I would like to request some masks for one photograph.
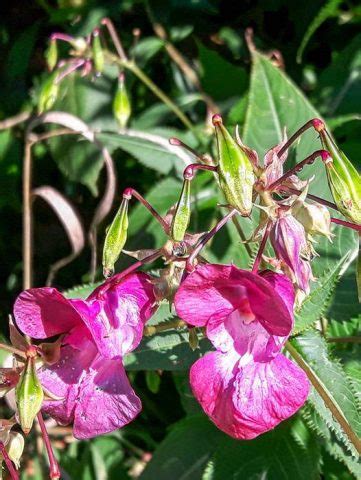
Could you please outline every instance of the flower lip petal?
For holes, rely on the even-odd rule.
[[[50,337],[67,332],[74,327],[81,323],[81,318],[70,302],[55,288],[47,287],[43,288],[35,288],[24,291],[17,298],[14,305],[14,314],[16,322],[20,330],[25,334],[36,339],[41,339]]]
[[[190,381],[193,392],[205,412],[218,427],[232,437],[245,440],[252,439],[265,432],[272,429],[282,421],[294,414],[305,402],[309,392],[309,382],[305,373],[296,365],[281,354],[269,362],[250,362],[243,366],[238,363],[239,357],[232,352],[227,353],[211,352],[195,362],[191,368],[190,375]]]
[[[242,270],[232,265],[211,265],[207,264],[199,267],[184,280],[175,297],[175,304],[178,315],[189,324],[197,326],[205,326],[210,319],[220,319],[228,317],[233,311],[240,308],[246,292],[250,307],[256,318],[270,334],[281,336],[288,336],[293,326],[293,317],[285,303],[272,285],[260,276],[248,271]]]
[[[130,384],[123,366],[120,360],[107,360],[99,356],[93,363],[88,374],[82,382],[78,399],[74,414],[74,436],[79,439],[83,439],[90,438],[113,431],[126,425],[138,415],[141,410],[141,402],[135,393]]]

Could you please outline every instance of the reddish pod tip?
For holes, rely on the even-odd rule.
[[[93,37],[95,37],[99,36],[100,32],[100,30],[97,26],[93,31]]]
[[[321,150],[320,153],[321,158],[323,162],[327,165],[328,163],[332,162],[332,158],[330,154],[327,150]]]
[[[182,146],[182,142],[179,139],[175,137],[171,137],[169,140],[169,143],[173,146]]]
[[[126,188],[123,192],[123,198],[130,200],[133,194],[133,188],[130,187]]]
[[[312,124],[316,131],[319,132],[323,131],[325,129],[325,125],[323,121],[321,119],[317,118],[316,118],[312,120]]]
[[[223,123],[222,116],[219,114],[215,114],[214,116],[213,114],[212,121],[213,125],[215,126],[219,125]]]

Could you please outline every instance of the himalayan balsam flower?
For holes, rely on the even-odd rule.
[[[217,350],[207,354],[192,365],[190,373],[190,383],[195,396],[208,416],[221,430],[238,439],[251,439],[273,428],[281,422],[295,413],[304,403],[309,391],[309,384],[306,373],[279,352],[293,328],[293,313],[294,293],[291,283],[286,276],[267,271],[260,276],[233,266],[219,265],[205,265],[196,269],[182,284],[175,297],[175,303],[178,315],[189,324],[199,327],[206,327],[207,336]]]
[[[119,280],[117,275],[95,290],[86,300],[74,299],[67,299],[54,288],[40,288],[27,290],[21,293],[15,302],[14,313],[17,324],[22,332],[35,339],[42,339],[63,334],[60,359],[56,364],[41,367],[38,372],[43,387],[59,400],[51,400],[44,403],[44,411],[63,424],[74,422],[74,436],[79,439],[89,438],[121,428],[135,418],[141,409],[141,402],[130,385],[122,361],[124,356],[136,348],[141,339],[144,325],[153,313],[154,295],[149,276],[142,273],[136,273]]]

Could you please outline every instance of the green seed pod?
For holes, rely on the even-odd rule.
[[[114,271],[114,265],[118,259],[125,244],[127,239],[128,221],[128,210],[129,198],[123,197],[123,199],[119,209],[113,221],[107,231],[103,249],[103,275],[107,278],[113,275]]]
[[[32,427],[34,419],[40,410],[43,402],[44,396],[43,390],[40,382],[37,376],[34,357],[28,357],[19,382],[15,390],[16,400],[18,411],[19,422],[24,433],[28,434]]]
[[[218,150],[218,167],[219,183],[228,203],[240,212],[244,216],[248,216],[253,208],[252,195],[255,178],[251,161],[247,155],[235,141],[223,125],[221,116],[217,114],[213,118],[213,123],[216,130],[216,134]]]
[[[41,88],[39,96],[38,105],[38,113],[40,114],[51,109],[55,103],[59,93],[59,86],[57,82],[56,83],[57,72],[53,72],[44,82]]]
[[[55,67],[57,63],[58,59],[58,54],[57,43],[55,39],[51,39],[48,47],[45,53],[45,57],[46,61],[49,71],[52,71]]]
[[[192,350],[193,351],[195,351],[198,347],[199,349],[199,340],[196,329],[195,327],[188,329],[189,335],[189,345]]]
[[[93,33],[92,49],[92,53],[93,61],[95,69],[98,74],[102,73],[104,69],[104,54],[101,43],[99,33],[99,29],[95,29]]]
[[[131,114],[131,105],[130,101],[125,85],[125,80],[124,73],[119,74],[118,87],[114,98],[113,105],[113,110],[114,116],[117,121],[119,126],[121,129],[125,128],[127,124]]]
[[[319,121],[315,125],[316,130],[319,131],[323,147],[330,153],[332,160],[326,164],[326,170],[330,189],[334,200],[341,213],[348,219],[357,224],[361,224],[361,178],[357,170],[343,152],[338,148],[330,134],[326,130],[323,122]]]
[[[190,204],[191,180],[185,179],[183,185],[182,190],[176,209],[175,213],[173,217],[171,228],[171,234],[173,240],[178,242],[182,241],[189,225],[191,212],[191,208]]]

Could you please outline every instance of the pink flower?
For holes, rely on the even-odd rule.
[[[230,265],[205,265],[196,269],[182,284],[175,297],[175,304],[178,315],[189,324],[200,327],[206,327],[206,335],[218,351],[209,353],[194,363],[190,372],[190,383],[195,396],[208,416],[221,430],[238,439],[251,439],[273,428],[281,422],[295,413],[304,403],[309,391],[309,383],[305,372],[279,352],[293,328],[293,313],[294,293],[291,283],[286,276],[267,271],[257,275]]]
[[[313,279],[310,264],[303,257],[308,254],[308,247],[305,230],[301,223],[296,220],[292,215],[286,212],[276,220],[270,234],[270,239],[276,254],[277,258],[283,261],[291,271],[291,275],[298,288],[302,289],[307,295],[310,291],[309,281]]]
[[[74,437],[79,438],[89,438],[121,428],[135,418],[141,409],[141,402],[130,385],[121,359],[137,347],[141,339],[144,325],[153,312],[154,294],[148,275],[136,272],[120,280],[117,275],[94,291],[86,300],[74,299],[67,299],[54,288],[42,288],[32,289],[22,292],[15,302],[14,313],[17,324],[22,332],[35,339],[43,339],[64,333],[59,363],[49,366],[44,366],[39,369],[39,377],[45,389],[63,400],[53,400],[44,402],[44,410],[62,424],[74,423]]]

